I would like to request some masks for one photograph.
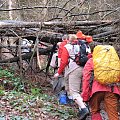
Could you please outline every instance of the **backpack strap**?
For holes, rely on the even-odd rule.
[[[75,63],[75,58],[73,58],[69,55],[69,58],[73,60]],[[75,49],[75,45],[78,45],[76,44],[70,44],[74,47],[72,48]],[[75,51],[74,53],[74,57],[75,57]],[[74,51],[74,50],[73,49],[73,51]]]
[[[111,83],[113,84],[108,84],[108,85],[111,89],[112,92],[114,92],[114,86],[117,86],[119,88],[120,87],[120,83]]]
[[[91,70],[90,74],[91,74],[89,82],[90,88],[91,90],[92,88],[94,77],[94,70]]]

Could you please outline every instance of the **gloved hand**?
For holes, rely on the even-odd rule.
[[[58,78],[59,74],[57,72],[55,75],[54,73],[54,78]]]

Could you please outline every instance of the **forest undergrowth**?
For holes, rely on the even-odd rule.
[[[12,70],[14,69],[8,68],[0,68],[0,114],[0,120],[79,120],[79,118],[77,116],[78,111],[77,107],[74,103],[70,105],[60,105],[58,101],[58,99],[53,92],[51,83],[47,81],[46,80],[46,76],[44,73],[40,73],[39,78],[39,80],[34,79],[30,79],[30,73],[26,78],[22,79],[20,78],[19,73],[19,72]],[[103,119],[104,120],[108,120],[107,115],[104,111],[103,109],[101,112]],[[86,120],[91,120],[89,115]]]
[[[60,120],[73,119],[75,120],[77,116],[76,115],[76,106],[74,105],[72,105],[72,107],[68,105],[59,105],[57,98],[53,93],[52,91],[52,87],[48,82],[44,82],[44,84],[45,85],[40,86],[40,83],[43,83],[41,80],[45,81],[44,80],[45,77],[43,73],[40,77],[44,79],[39,80],[41,81],[36,81],[29,79],[30,80],[27,79],[21,80],[18,73],[11,69],[5,68],[0,68],[0,112],[0,120]]]

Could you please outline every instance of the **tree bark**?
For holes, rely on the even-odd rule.
[[[100,38],[110,36],[112,36],[112,34],[116,35],[120,34],[120,30],[118,29],[119,30],[115,30],[107,32],[102,33],[95,35],[93,35],[93,38]]]
[[[38,22],[29,22],[17,21],[3,20],[5,21],[0,21],[0,28],[39,28],[42,24],[42,27],[47,26],[54,26],[55,28],[55,26],[59,27],[63,27],[64,29],[64,27],[73,26],[85,26],[98,25],[108,23],[108,24],[112,22],[114,23],[116,21],[107,21],[109,20],[105,21],[73,21],[69,22],[71,21],[63,22],[42,22],[44,23]],[[117,21],[120,23],[120,20]]]

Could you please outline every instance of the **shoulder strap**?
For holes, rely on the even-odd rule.
[[[94,70],[91,70],[90,74],[91,74],[89,82],[90,88],[91,90],[92,88],[94,77]]]
[[[72,58],[69,54],[69,58],[73,60],[75,63],[75,58]],[[74,49],[76,44],[70,44],[73,46],[73,50]],[[75,52],[74,50],[74,56],[75,54],[76,56]]]

